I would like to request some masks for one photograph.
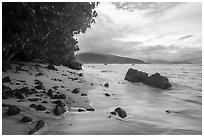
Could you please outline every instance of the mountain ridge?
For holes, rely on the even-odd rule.
[[[145,64],[145,62],[141,60],[137,59],[130,58],[126,57],[116,56],[118,55],[105,54],[89,53],[81,53],[77,55],[76,56],[76,60],[79,62],[86,64]]]

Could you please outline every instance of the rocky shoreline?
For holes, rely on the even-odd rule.
[[[58,119],[63,118],[67,111],[70,111],[72,107],[76,108],[76,111],[81,112],[81,110],[86,111],[94,111],[94,108],[90,105],[88,97],[87,90],[93,88],[93,83],[88,82],[83,79],[83,74],[80,72],[60,66],[56,66],[49,64],[42,64],[28,63],[20,62],[22,63],[11,64],[10,68],[2,73],[2,102],[3,134],[7,135],[10,134],[34,134],[42,128],[46,127],[46,124],[50,121],[45,118]],[[9,127],[12,127],[12,122],[17,122],[17,125],[22,125],[18,128],[9,130]]]

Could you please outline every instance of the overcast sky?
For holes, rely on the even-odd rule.
[[[80,53],[85,52],[89,52],[105,54],[111,54],[134,58],[141,59],[145,61],[154,60],[181,61],[188,60],[192,62],[200,62],[202,59],[202,3],[155,3],[139,3],[133,2],[135,3],[100,3],[97,9],[98,16],[96,19],[96,23],[92,24],[92,28],[88,30],[85,34],[82,34],[75,37],[79,40]]]

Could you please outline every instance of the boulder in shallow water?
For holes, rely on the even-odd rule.
[[[149,85],[150,85],[150,86],[159,88],[163,89],[167,89],[171,87],[172,86],[167,77],[163,76],[158,73],[156,73],[148,77],[148,79],[143,83]]]
[[[13,115],[19,114],[21,111],[22,110],[18,107],[14,105],[15,106],[10,105],[12,106],[9,106],[7,113],[8,116]]]
[[[148,74],[144,72],[132,69],[131,67],[126,74],[125,79],[126,80],[130,81],[131,82],[143,82],[148,78]]]
[[[123,109],[119,107],[114,110],[121,118],[123,118],[127,117],[127,115],[125,111],[124,109],[123,111]]]

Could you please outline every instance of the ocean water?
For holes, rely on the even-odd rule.
[[[82,113],[78,114],[74,113],[69,113],[65,118],[59,127],[54,127],[43,134],[153,134],[202,134],[202,66],[193,64],[137,64],[133,65],[129,64],[110,64],[106,65],[102,64],[87,64],[83,66],[85,77],[91,81],[103,84],[108,81],[110,87],[105,89],[102,85],[89,91],[89,97],[92,104],[96,111],[89,113]],[[126,73],[129,68],[133,68],[142,71],[146,72],[150,75],[158,72],[159,73],[167,77],[173,86],[168,90],[164,90],[148,86],[141,83],[132,83],[125,80],[124,79]],[[124,119],[120,119],[116,117],[112,118],[108,118],[109,112],[113,111],[117,107],[121,107],[126,110],[128,117]],[[111,94],[110,99],[104,96],[105,91]],[[73,126],[68,126],[71,122]],[[167,109],[170,113],[166,113]],[[103,88],[104,92],[101,92]]]

